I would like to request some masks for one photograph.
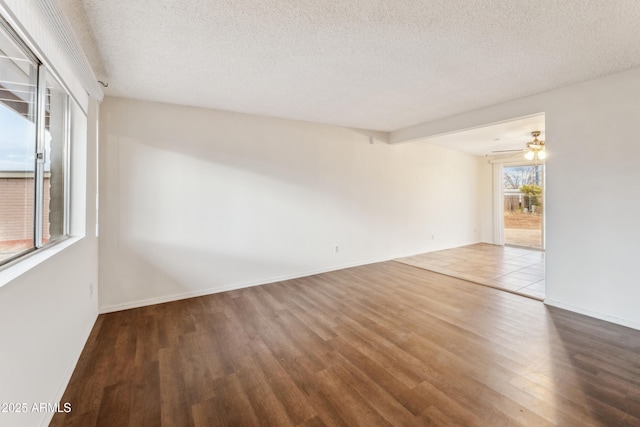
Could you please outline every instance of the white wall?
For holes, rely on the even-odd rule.
[[[640,123],[640,70],[636,69],[564,88],[402,130],[391,134],[391,141],[399,142],[510,119],[545,111],[547,158],[546,164],[547,180],[546,207],[546,269],[547,303],[640,329],[640,288],[638,284],[637,257],[640,252],[640,227],[637,220],[640,210],[640,199],[635,188],[640,179],[640,145],[638,141],[638,127]]]
[[[0,402],[28,403],[29,411],[34,403],[59,403],[97,315],[97,294],[90,297],[89,284],[97,285],[98,244],[95,235],[95,204],[96,182],[95,173],[86,173],[87,170],[96,172],[96,106],[90,103],[89,126],[78,108],[74,107],[72,143],[74,185],[72,191],[73,231],[77,237],[42,251],[23,261],[0,272],[0,316],[0,334],[2,338],[0,356]],[[0,413],[0,426],[26,426],[47,425],[54,413],[29,412],[24,414]],[[78,225],[85,224],[86,228],[78,231]],[[86,217],[78,218],[86,212]]]
[[[493,166],[486,157],[477,157],[478,167],[477,190],[478,204],[479,226],[480,233],[479,238],[481,242],[494,244],[494,234],[493,230],[494,222],[493,196],[494,198]]]
[[[391,145],[377,141],[372,145],[363,132],[338,127],[109,97],[101,106],[100,300],[101,312],[245,286],[449,247],[477,242],[476,184],[477,160],[473,156],[426,144]],[[340,245],[339,254],[334,254],[334,244]]]

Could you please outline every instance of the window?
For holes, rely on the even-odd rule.
[[[0,20],[0,265],[62,238],[68,235],[68,170],[69,96],[53,77],[23,43],[6,23]]]

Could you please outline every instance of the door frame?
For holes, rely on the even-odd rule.
[[[542,189],[542,201],[543,205],[541,223],[541,248],[536,248],[532,247],[529,249],[545,251],[546,245],[546,166],[544,161],[540,162],[528,161],[524,159],[517,160],[501,159],[495,159],[490,161],[493,167],[493,240],[495,245],[505,246],[504,233],[504,179],[503,175],[505,166],[531,166],[542,165],[542,175],[541,181]]]

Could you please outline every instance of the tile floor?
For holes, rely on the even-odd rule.
[[[544,252],[536,250],[502,246],[482,243],[451,249],[427,253],[395,260],[399,262],[488,286],[505,290],[514,293],[541,300],[545,299],[545,284],[544,275],[545,267]]]

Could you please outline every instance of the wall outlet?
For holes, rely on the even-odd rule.
[[[89,298],[91,299],[93,295],[94,291],[94,284],[95,283],[91,282],[89,284]]]
[[[340,252],[340,246],[336,244],[335,246],[334,244],[334,254],[336,254]]]
[[[432,240],[436,239],[435,238],[435,234],[432,234],[431,237]]]

